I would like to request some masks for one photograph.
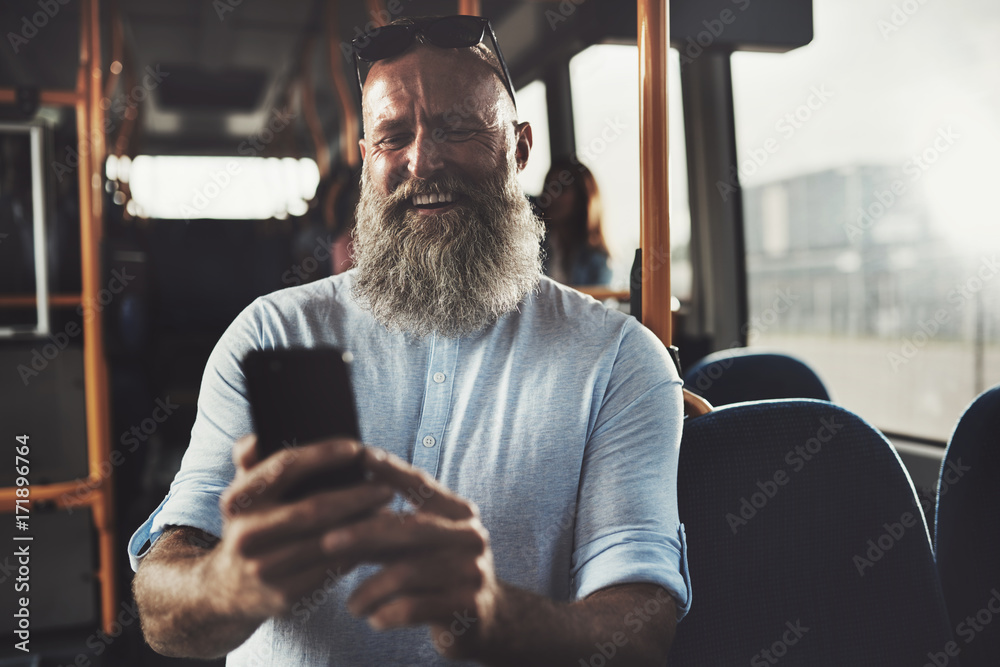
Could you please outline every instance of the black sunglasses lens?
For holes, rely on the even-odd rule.
[[[403,51],[413,42],[413,26],[407,25],[391,25],[382,27],[376,33],[355,39],[354,44],[356,52],[361,59],[371,63],[394,56]]]
[[[459,48],[475,46],[481,42],[484,36],[486,22],[482,18],[471,16],[453,16],[436,20],[423,27],[422,32],[432,44],[445,48]]]

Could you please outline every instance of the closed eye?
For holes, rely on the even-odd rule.
[[[400,148],[406,145],[410,140],[410,135],[406,134],[390,135],[382,139],[377,142],[377,145],[390,150]]]
[[[472,138],[476,134],[476,130],[466,129],[451,129],[446,132],[446,134],[449,140],[460,141],[464,141]]]

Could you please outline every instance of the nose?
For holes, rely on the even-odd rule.
[[[435,140],[432,132],[420,129],[411,144],[408,159],[408,168],[412,178],[426,179],[442,169],[444,165],[442,145]]]

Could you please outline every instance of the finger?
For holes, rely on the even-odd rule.
[[[232,451],[232,459],[234,464],[237,469],[247,470],[257,463],[258,459],[256,446],[257,440],[256,435],[252,434],[248,434],[235,441]]]
[[[305,572],[314,571],[318,568],[329,571],[339,577],[344,576],[356,567],[357,563],[341,559],[332,559],[321,550],[319,540],[314,539],[276,548],[272,551],[254,558],[254,570],[258,578],[268,586],[276,588],[289,588],[288,582],[293,582]]]
[[[444,549],[459,550],[468,553],[483,553],[488,549],[489,535],[478,521],[455,521],[431,514],[400,515],[392,513],[380,513],[370,518],[352,523],[329,532],[323,536],[321,544],[326,554],[367,562],[385,562],[430,551]]]
[[[475,506],[452,492],[429,475],[392,454],[380,449],[368,447],[364,451],[364,463],[370,472],[373,480],[393,487],[408,499],[421,498],[421,503],[417,510],[423,512],[429,512],[457,520],[473,518],[478,516],[478,511]]]
[[[324,600],[329,598],[319,596],[320,590],[330,594],[345,573],[339,570],[333,569],[329,564],[319,564],[305,569],[301,568],[287,577],[265,584],[268,596],[271,600],[270,607],[270,615],[286,613],[297,605],[302,605],[308,608],[315,609],[318,600]]]
[[[373,510],[390,502],[394,496],[394,490],[382,484],[361,484],[355,486],[316,494],[292,503],[284,503],[266,511],[253,515],[253,529],[242,535],[240,546],[246,555],[252,556],[270,549],[274,545],[310,538],[318,544],[318,539],[323,533],[367,514]]]
[[[378,630],[430,624],[447,624],[463,617],[469,625],[478,621],[473,611],[475,607],[473,600],[469,594],[444,593],[421,596],[409,596],[397,598],[382,606],[367,619],[370,626]]]
[[[347,605],[350,612],[356,616],[369,616],[396,597],[436,595],[458,588],[478,589],[484,581],[485,575],[477,559],[463,558],[458,559],[435,556],[430,558],[408,559],[389,564],[360,584],[351,595]]]
[[[352,463],[362,450],[359,442],[345,439],[333,439],[299,447],[284,449],[273,454],[250,468],[245,475],[236,477],[227,491],[230,500],[240,499],[244,502],[240,508],[229,506],[223,508],[228,512],[235,513],[251,504],[262,507],[281,502],[288,491],[301,484],[307,477],[324,472],[333,472]]]

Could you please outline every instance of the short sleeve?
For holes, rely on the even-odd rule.
[[[221,538],[222,518],[218,503],[219,499],[234,477],[235,471],[232,461],[232,443],[240,437],[253,431],[240,362],[248,351],[261,347],[263,335],[258,316],[258,302],[254,301],[236,318],[220,339],[210,356],[204,373],[198,400],[198,410],[189,445],[167,495],[146,521],[133,533],[128,546],[130,564],[134,570],[167,525],[192,526]]]
[[[586,446],[580,484],[571,577],[575,599],[581,599],[604,587],[627,583],[655,583],[667,589],[677,601],[678,620],[686,614],[691,604],[691,586],[688,572],[685,534],[677,513],[676,477],[683,415],[681,382],[668,352],[652,333],[631,319],[622,332],[619,348],[594,428]]]

